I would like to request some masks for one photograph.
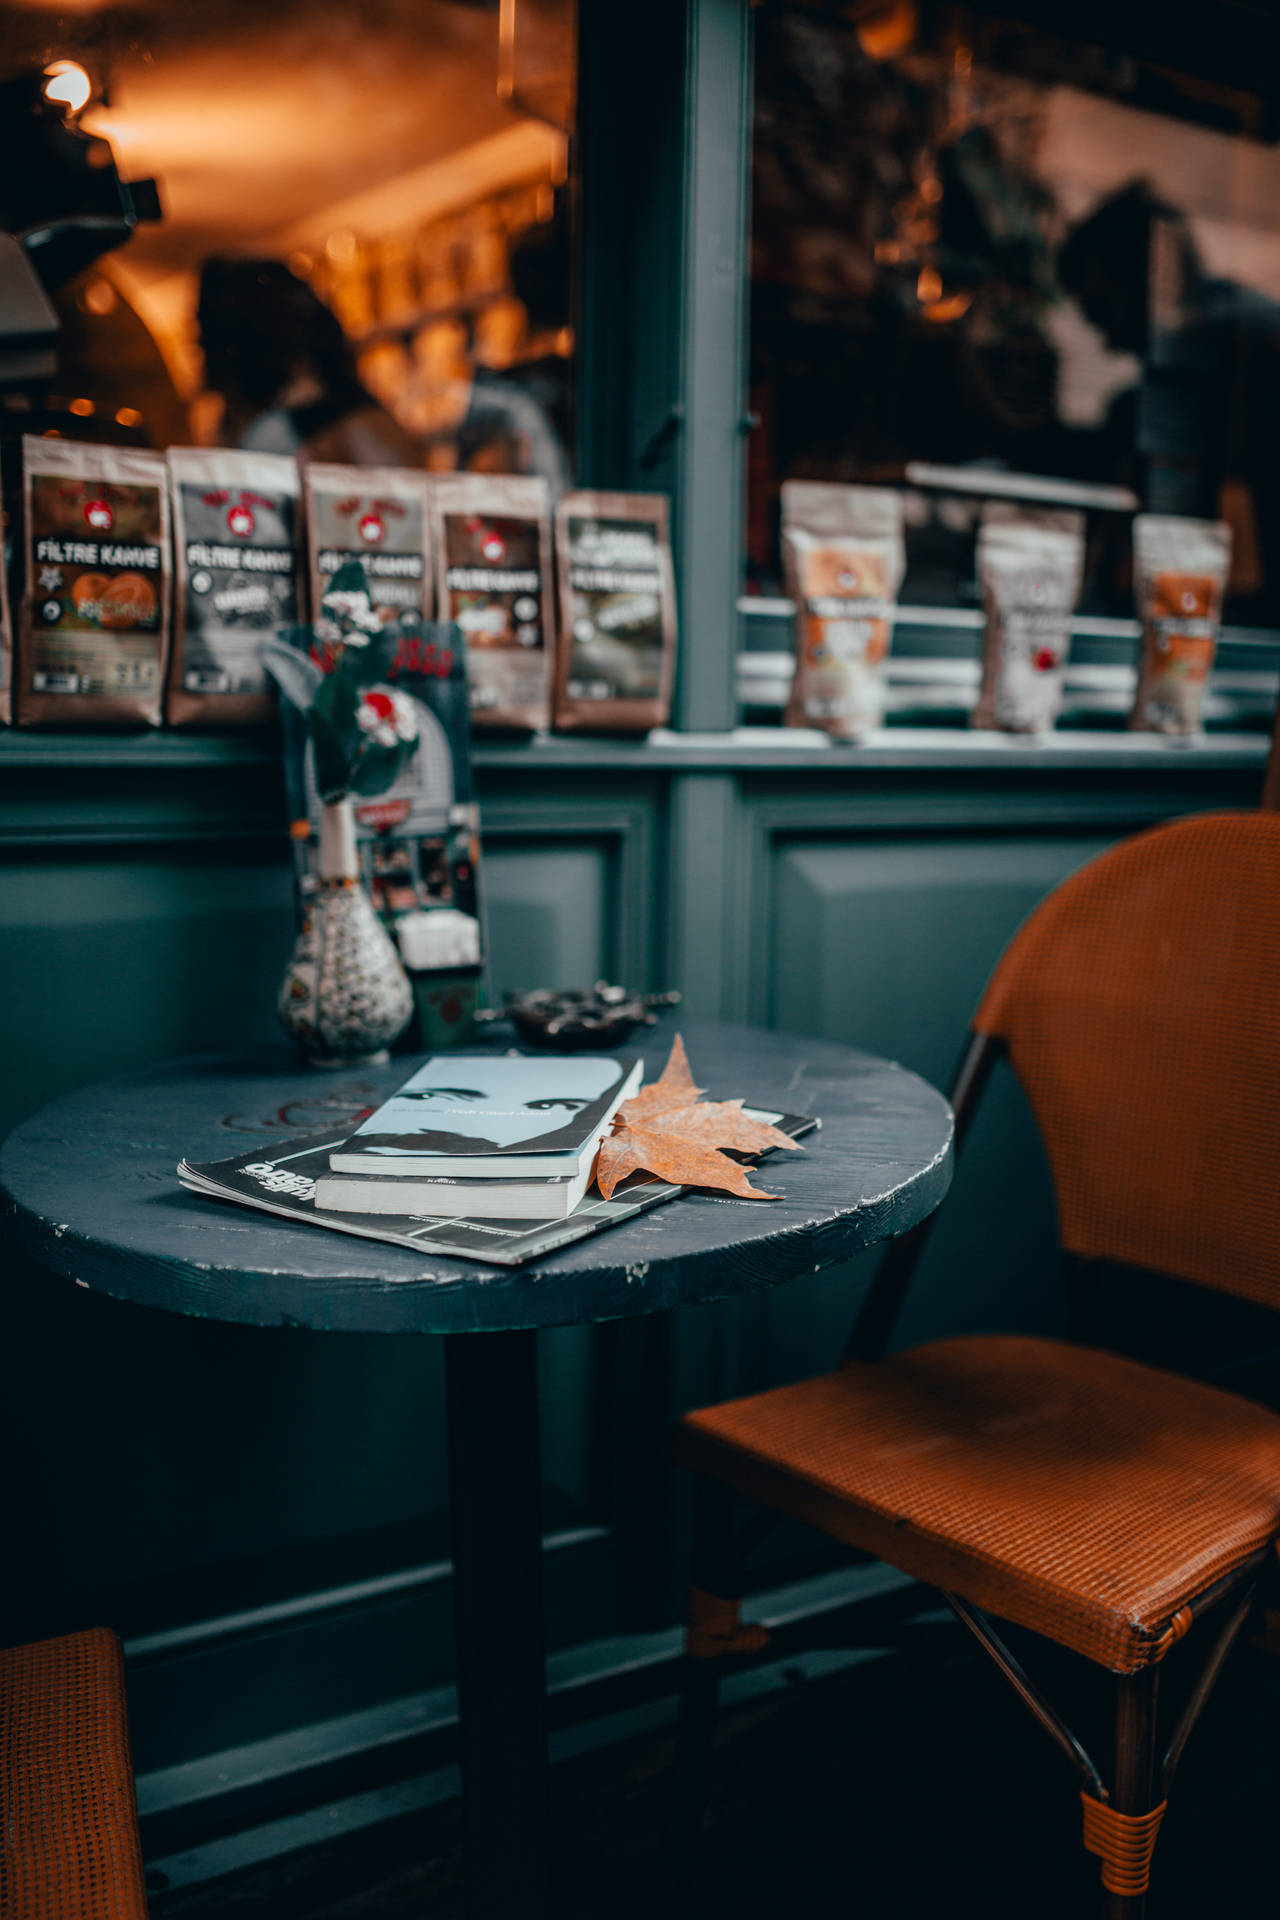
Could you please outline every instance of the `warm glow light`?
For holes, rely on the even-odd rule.
[[[916,39],[918,28],[918,8],[914,0],[870,0],[857,8],[855,30],[864,52],[874,61],[884,61],[905,53]]]
[[[117,423],[126,428],[135,428],[141,425],[143,415],[137,409],[130,407],[122,407],[116,412],[115,419]]]
[[[966,290],[941,297],[924,308],[923,318],[936,325],[948,324],[962,317],[972,305],[973,294]]]
[[[93,415],[95,410],[94,402],[90,398],[81,397],[73,399],[70,403],[69,410],[73,415],[81,417],[88,417]]]
[[[100,277],[95,277],[86,284],[79,298],[79,303],[83,309],[99,317],[111,312],[117,304],[117,296],[115,290],[108,281]]]
[[[58,60],[46,67],[44,94],[47,101],[65,106],[71,114],[77,113],[86,106],[92,95],[92,84],[86,70],[76,62],[69,60]]]
[[[917,296],[922,304],[929,305],[938,301],[942,294],[942,282],[936,270],[925,266],[920,272],[917,284]]]

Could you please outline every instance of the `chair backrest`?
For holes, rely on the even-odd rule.
[[[1055,1182],[1062,1246],[1077,1255],[1143,1267],[1280,1308],[1280,813],[1220,813],[1182,820],[1121,843],[1069,878],[1036,909],[1005,950],[978,1009],[974,1029],[1002,1041],[1036,1116]]]

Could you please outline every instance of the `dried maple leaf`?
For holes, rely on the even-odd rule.
[[[667,1062],[659,1079],[645,1086],[619,1109],[618,1121],[632,1122],[651,1119],[655,1116],[686,1107],[696,1101],[703,1090],[694,1084],[682,1038],[677,1034]]]
[[[676,1184],[708,1187],[748,1198],[777,1199],[750,1184],[748,1173],[730,1154],[758,1154],[776,1146],[794,1151],[799,1143],[769,1123],[753,1119],[743,1111],[743,1100],[699,1103],[681,1038],[677,1036],[662,1076],[620,1107],[612,1134],[603,1141],[594,1170],[602,1197],[609,1199],[621,1181],[639,1170]]]

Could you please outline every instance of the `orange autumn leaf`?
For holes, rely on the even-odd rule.
[[[752,1187],[746,1169],[714,1148],[702,1147],[666,1129],[628,1129],[602,1142],[595,1175],[603,1198],[610,1199],[617,1185],[631,1173],[642,1171],[675,1184],[714,1188],[747,1197],[770,1199],[779,1197]]]
[[[656,1116],[686,1107],[698,1099],[703,1090],[694,1084],[682,1038],[677,1034],[667,1062],[659,1079],[644,1087],[618,1110],[617,1122],[626,1124],[650,1120]]]
[[[799,1151],[799,1142],[770,1123],[753,1118],[745,1112],[743,1099],[720,1102],[700,1102],[664,1115],[656,1122],[648,1123],[692,1139],[713,1145],[720,1149],[757,1154],[776,1148],[791,1151]]]
[[[594,1171],[602,1196],[608,1200],[622,1180],[641,1171],[680,1185],[707,1187],[748,1198],[777,1199],[750,1184],[749,1174],[730,1153],[761,1153],[775,1147],[795,1150],[798,1143],[769,1123],[753,1119],[744,1112],[742,1099],[699,1103],[681,1038],[677,1036],[662,1076],[619,1109],[612,1134],[603,1141]]]

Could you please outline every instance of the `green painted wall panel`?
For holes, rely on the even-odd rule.
[[[567,841],[544,849],[530,843],[496,848],[486,854],[485,871],[490,943],[490,980],[496,1005],[506,989],[567,984],[589,985],[612,970],[614,940],[609,906],[613,891],[609,845],[598,841]]]
[[[0,876],[0,981],[21,1018],[6,1022],[4,1075],[0,1081],[0,1129],[4,1130],[42,1101],[85,1080],[169,1054],[275,1036],[274,996],[293,935],[292,887],[280,849],[235,843],[225,848],[196,845],[11,853]]]
[[[1109,844],[1099,835],[959,836],[943,838],[789,839],[777,844],[771,969],[773,1021],[786,1028],[846,1040],[897,1059],[939,1084],[946,1084],[960,1052],[968,1023],[994,961],[1022,919],[1052,886]],[[973,1329],[1013,1326],[1047,1330],[1061,1324],[1061,1294],[1054,1255],[1055,1229],[1051,1184],[1029,1111],[1011,1075],[1001,1070],[990,1089],[900,1324],[901,1343]],[[750,1348],[780,1380],[833,1364],[847,1334],[855,1304],[875,1262],[871,1259],[766,1300]]]

